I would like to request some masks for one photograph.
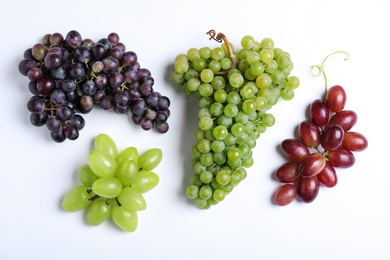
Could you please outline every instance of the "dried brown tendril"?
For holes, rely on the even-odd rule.
[[[224,42],[227,49],[230,57],[232,61],[232,69],[236,68],[237,62],[236,58],[232,50],[229,42],[227,38],[223,33],[218,33],[218,35],[214,29],[210,30],[205,34],[211,35],[210,36],[209,40],[213,40],[212,39],[220,43],[223,41]],[[227,73],[227,71],[226,71],[222,73]]]

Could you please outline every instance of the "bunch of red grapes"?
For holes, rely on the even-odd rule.
[[[276,191],[273,196],[274,203],[280,206],[284,206],[289,204],[297,198],[301,201],[307,203],[314,201],[318,194],[321,186],[330,188],[335,186],[338,180],[335,168],[350,168],[355,162],[355,158],[353,152],[364,151],[368,145],[367,137],[358,132],[351,131],[352,127],[357,123],[357,114],[351,110],[344,110],[347,98],[345,90],[340,85],[335,85],[328,90],[325,96],[325,100],[317,99],[312,102],[309,109],[309,119],[301,122],[298,128],[298,139],[293,138],[284,140],[281,144],[281,150],[285,156],[289,161],[281,165],[275,172],[275,179],[283,184]]]

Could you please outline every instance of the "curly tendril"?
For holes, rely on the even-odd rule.
[[[343,51],[337,51],[332,53],[327,56],[326,57],[321,64],[322,65],[315,65],[311,66],[311,72],[312,76],[316,77],[322,74],[323,74],[325,82],[325,93],[327,93],[328,87],[328,82],[326,74],[324,68],[324,64],[327,59],[332,55],[341,53],[345,55],[345,56],[344,60],[346,61],[348,60],[350,56],[347,52]],[[319,70],[315,72],[314,69],[315,69]]]
[[[226,36],[222,33],[219,33],[217,34],[214,29],[210,30],[205,34],[211,35],[210,36],[209,40],[215,39],[214,40],[220,43],[223,41],[224,42],[227,49],[230,57],[232,60],[232,67],[230,68],[234,69],[236,67],[237,61],[235,56],[232,50],[229,42]]]

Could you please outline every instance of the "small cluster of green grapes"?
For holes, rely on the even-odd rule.
[[[63,200],[63,207],[65,211],[72,212],[82,210],[88,208],[87,216],[88,222],[91,226],[96,226],[101,224],[111,216],[116,225],[126,232],[134,232],[138,225],[138,216],[137,212],[146,209],[146,202],[142,194],[154,188],[159,182],[159,177],[156,173],[152,171],[160,162],[162,158],[162,151],[157,148],[150,149],[139,155],[138,150],[134,147],[128,147],[119,154],[116,144],[111,137],[105,134],[99,134],[95,140],[95,149],[90,152],[88,158],[88,164],[83,165],[79,168],[78,175],[81,184],[77,185],[67,192]]]
[[[190,151],[193,157],[192,167],[195,171],[190,178],[190,184],[187,188],[186,193],[189,198],[194,199],[194,203],[200,208],[207,209],[223,200],[247,175],[246,168],[251,167],[253,163],[252,150],[256,145],[256,141],[266,129],[274,124],[275,120],[274,116],[268,112],[280,99],[291,100],[294,96],[294,91],[299,85],[299,78],[290,75],[293,65],[289,53],[275,47],[272,39],[268,38],[257,41],[251,36],[244,36],[241,41],[242,50],[234,51],[234,46],[228,42],[225,35],[219,34],[215,37],[215,32],[209,31],[210,36],[220,42],[225,41],[219,46],[214,48],[206,47],[189,49],[186,54],[179,54],[175,60],[175,69],[171,75],[172,82],[181,85],[184,93],[193,94],[198,98],[200,109],[198,113],[199,121],[199,127],[194,135],[196,142]]]

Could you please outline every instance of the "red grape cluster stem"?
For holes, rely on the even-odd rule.
[[[351,130],[357,121],[357,115],[354,111],[345,109],[347,98],[344,88],[339,85],[334,85],[328,91],[327,84],[327,78],[323,66],[327,58],[336,53],[342,53],[340,52],[334,52],[326,57],[321,65],[312,66],[312,68],[318,68],[321,73],[315,74],[312,72],[313,76],[324,75],[325,83],[325,99],[315,99],[310,105],[309,110],[309,118],[301,122],[298,127],[298,138],[285,139],[281,144],[281,148],[282,152],[288,161],[280,166],[275,172],[275,179],[282,184],[276,190],[273,196],[273,200],[276,205],[283,206],[287,205],[298,198],[301,202],[309,203],[315,200],[319,192],[321,186],[330,188],[336,186],[338,180],[336,170],[338,168],[348,168],[353,166],[355,162],[354,152],[364,151],[368,145],[367,138],[362,134]],[[345,61],[349,58],[348,53],[342,52],[347,55]]]

